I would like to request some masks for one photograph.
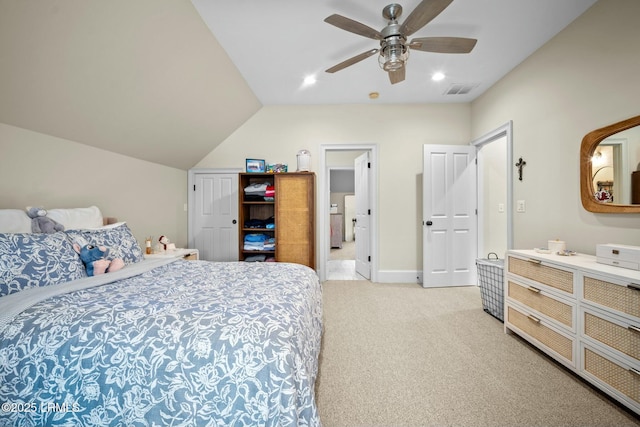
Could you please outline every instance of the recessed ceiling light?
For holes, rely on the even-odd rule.
[[[304,78],[304,85],[307,86],[314,85],[317,81],[316,76],[314,75],[309,75]]]
[[[373,92],[369,93],[369,98],[372,99],[377,99],[379,97],[379,93],[377,92]]]
[[[445,77],[444,73],[440,72],[437,72],[432,75],[432,80],[435,81],[440,81],[444,79]]]

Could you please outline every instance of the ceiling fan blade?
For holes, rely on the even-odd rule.
[[[429,22],[441,13],[454,0],[422,0],[420,4],[416,7],[406,19],[401,26],[400,31],[406,37],[407,37],[424,27]]]
[[[324,21],[341,29],[369,38],[377,40],[381,40],[382,36],[380,32],[366,25],[359,22],[343,16],[337,14],[333,14],[325,19]]]
[[[395,84],[405,80],[405,71],[406,69],[403,65],[403,67],[397,70],[393,71],[389,71],[388,73],[391,84]]]
[[[373,55],[378,52],[377,48],[365,52],[348,59],[326,70],[327,73],[334,73],[354,64],[363,60]]]
[[[409,45],[410,49],[428,52],[445,53],[469,53],[475,46],[477,42],[476,39],[456,37],[424,37],[412,39]]]

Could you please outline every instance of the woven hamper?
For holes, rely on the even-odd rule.
[[[489,253],[486,259],[477,259],[476,262],[478,273],[478,282],[480,289],[481,297],[484,311],[503,322],[504,300],[503,280],[504,272],[504,260],[498,258],[497,254],[493,253]],[[493,254],[496,258],[491,258]]]

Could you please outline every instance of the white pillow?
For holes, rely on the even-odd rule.
[[[65,230],[80,229],[97,228],[103,226],[103,218],[101,212],[98,207],[94,206],[86,208],[54,209],[48,210],[47,217],[51,218],[64,226]]]
[[[31,220],[25,210],[13,209],[0,209],[0,233],[31,233]]]
[[[102,230],[106,230],[116,228],[124,224],[126,224],[126,222],[122,221],[118,222],[101,226],[99,227],[89,227],[82,229],[88,231]]]

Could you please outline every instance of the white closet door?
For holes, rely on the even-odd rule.
[[[195,248],[199,250],[201,260],[216,261],[238,261],[238,255],[238,173],[197,173],[194,180],[195,184],[195,199],[194,228],[193,232]]]

